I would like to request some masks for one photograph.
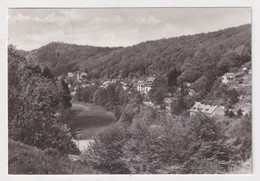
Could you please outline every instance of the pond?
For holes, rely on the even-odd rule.
[[[101,107],[94,104],[78,102],[73,102],[72,104],[71,113],[69,117],[69,127],[70,127],[73,138],[73,140],[80,150],[81,151],[82,151],[88,148],[91,142],[93,142],[95,137],[103,130],[112,124],[116,121],[116,119],[112,112],[107,111],[105,110]]]

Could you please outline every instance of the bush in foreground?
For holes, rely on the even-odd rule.
[[[8,160],[8,164],[9,174],[92,174],[96,172],[94,170],[87,167],[80,162],[76,162],[70,161],[67,157],[60,154],[57,150],[51,149],[47,149],[44,151],[35,147],[29,146],[9,139],[8,148],[9,146]]]

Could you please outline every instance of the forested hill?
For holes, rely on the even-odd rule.
[[[177,68],[181,70],[182,74],[179,79],[192,82],[204,75],[206,76],[214,70],[216,74],[222,74],[233,68],[239,67],[245,62],[250,61],[251,57],[251,26],[250,24],[209,33],[205,33],[194,35],[184,36],[145,42],[130,47],[120,48],[103,48],[84,46],[73,45],[61,43],[51,43],[36,50],[31,51],[27,56],[27,59],[35,59],[37,62],[46,64],[52,71],[56,75],[70,71],[81,70],[87,69],[91,76],[95,78],[106,77],[113,78],[119,75],[126,77],[140,76],[144,75],[166,73],[171,69]]]
[[[70,71],[75,71],[84,68],[82,65],[85,65],[86,62],[93,62],[100,57],[104,56],[114,50],[120,49],[120,46],[119,48],[115,48],[86,46],[72,44],[68,44],[60,42],[53,42],[41,47],[38,49],[33,50],[28,54],[26,55],[26,59],[35,61],[40,64],[44,64],[49,67],[54,75],[59,75],[63,73],[66,73]]]

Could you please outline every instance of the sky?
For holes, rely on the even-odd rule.
[[[155,40],[165,38],[175,37],[183,35],[190,35],[200,33],[205,33],[249,23],[251,23],[251,9],[247,8],[112,8],[110,9],[9,9],[8,14],[8,40],[10,44],[16,45],[18,49],[29,50],[35,49],[54,41],[84,45],[98,46],[105,47],[131,46],[138,43],[150,40]]]

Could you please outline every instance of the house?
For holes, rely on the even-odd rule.
[[[100,87],[105,88],[110,84],[110,81],[103,81],[103,82],[100,86]]]
[[[194,89],[190,89],[190,87],[187,91],[189,96],[195,96],[197,94],[195,90]]]
[[[70,93],[71,96],[75,96],[76,94],[76,92],[74,91]]]
[[[72,72],[68,72],[67,74],[69,78],[73,78],[74,74]]]
[[[216,116],[224,116],[225,114],[225,107],[223,106],[213,105],[209,105],[203,104],[200,102],[195,102],[195,105],[189,110],[190,114],[190,116],[194,116],[195,115],[198,113],[202,113],[206,115],[211,117]]]
[[[147,106],[158,110],[159,109],[163,109],[163,105],[155,105],[153,102],[149,101],[143,101],[143,104]]]
[[[191,86],[191,83],[187,82],[183,82],[183,86],[187,88]]]
[[[77,162],[75,161],[84,162],[83,158],[81,156],[69,154],[68,157],[69,160],[73,161]]]
[[[82,84],[81,87],[83,88],[87,87],[87,84]]]
[[[242,68],[242,71],[246,72],[248,70],[247,67],[243,67],[245,68]]]
[[[77,81],[79,82],[83,81],[81,80],[87,77],[87,73],[86,72],[82,72],[78,71],[76,73]]]
[[[61,75],[59,76],[58,77],[59,82],[60,81],[63,80],[63,76]]]
[[[175,99],[177,98],[171,97],[165,97],[163,101],[165,106],[165,107],[166,110],[170,110],[171,106],[171,102]]]
[[[126,90],[128,88],[128,84],[122,81],[120,83],[123,89]]]
[[[105,88],[107,88],[109,84],[116,83],[117,81],[117,79],[111,79],[113,80],[109,80],[103,81],[103,82],[100,87]]]
[[[154,102],[153,104],[151,101],[144,101],[143,104],[149,107],[155,108]]]
[[[86,78],[87,77],[87,73],[86,72],[82,72],[81,75],[82,78]]]
[[[137,91],[139,92],[143,92],[143,91],[144,87],[143,89],[144,85],[144,81],[138,81],[137,84]]]
[[[233,73],[227,73],[223,75],[222,78],[222,83],[226,84],[231,82],[235,80],[235,74]]]
[[[154,85],[155,77],[149,77],[144,81],[138,81],[137,86],[137,91],[143,94],[148,94],[150,90],[151,90]]]

